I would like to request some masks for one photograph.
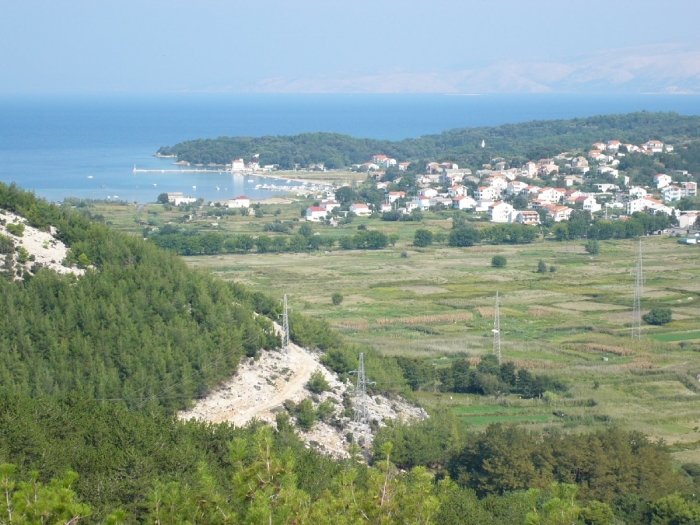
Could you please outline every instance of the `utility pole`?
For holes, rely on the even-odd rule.
[[[643,270],[642,247],[641,237],[639,240],[639,252],[636,270],[635,287],[634,291],[633,308],[632,331],[632,338],[634,339],[641,340],[642,336],[641,324],[642,320],[641,309],[641,298],[643,294]]]
[[[289,352],[290,335],[289,334],[289,326],[288,305],[287,296],[285,293],[284,298],[284,310],[281,316],[283,321],[282,332],[282,348],[284,352]]]
[[[493,338],[493,355],[497,356],[498,362],[500,366],[501,363],[501,350],[500,319],[499,300],[499,296],[497,291],[496,296],[494,319]]]
[[[359,353],[359,365],[358,370],[349,372],[352,374],[357,374],[357,379],[355,391],[355,398],[354,421],[358,423],[362,423],[367,424],[369,420],[369,412],[367,400],[366,388],[367,384],[376,384],[372,381],[367,381],[365,373],[364,362],[364,353]]]

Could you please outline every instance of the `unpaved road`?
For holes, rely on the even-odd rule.
[[[318,358],[306,350],[290,342],[288,352],[264,351],[256,362],[251,360],[241,364],[235,376],[206,398],[198,402],[194,408],[179,414],[180,419],[203,419],[212,423],[229,422],[241,427],[254,418],[270,422],[274,421],[273,409],[282,405],[285,400],[290,399],[299,402],[306,396],[305,386],[312,372],[320,367]]]

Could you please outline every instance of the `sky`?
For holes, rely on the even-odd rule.
[[[692,77],[700,66],[700,32],[696,28],[700,15],[700,3],[695,0],[527,0],[117,0],[0,0],[0,93],[109,92],[349,90],[390,91],[431,89],[416,79],[430,75],[436,78],[459,71],[498,73],[498,82],[476,84],[501,89],[540,89],[503,80],[504,64],[552,64],[581,68],[587,57],[617,49],[614,56],[643,54],[656,49],[672,50],[671,58],[658,58],[655,72],[681,51],[685,61],[670,76]],[[443,85],[432,83],[436,90],[469,89],[476,85],[452,79]],[[529,69],[521,74],[546,90],[558,85],[538,77]],[[675,80],[663,80],[681,89],[695,89]]]

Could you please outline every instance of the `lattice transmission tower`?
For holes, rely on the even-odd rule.
[[[500,320],[499,299],[499,295],[497,291],[496,296],[494,318],[493,339],[493,354],[497,357],[499,365],[501,364],[501,331]]]
[[[642,340],[642,327],[641,300],[643,293],[643,267],[642,244],[641,237],[639,240],[639,251],[636,269],[635,285],[634,292],[633,307],[632,330],[632,339]]]
[[[282,319],[282,347],[283,351],[288,352],[289,350],[290,339],[289,330],[289,322],[288,307],[287,294],[284,295],[283,308],[284,308],[283,312],[280,316]]]
[[[366,377],[364,365],[364,353],[359,353],[359,365],[358,370],[349,373],[357,375],[357,379],[355,391],[354,422],[367,424],[369,420],[369,412],[367,398],[366,388],[369,383],[371,385],[376,384],[372,381],[368,381]]]

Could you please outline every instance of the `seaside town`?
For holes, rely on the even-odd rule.
[[[406,215],[419,211],[450,209],[463,210],[495,223],[517,223],[525,225],[538,225],[545,221],[558,222],[569,219],[574,210],[582,210],[610,219],[622,220],[636,212],[663,213],[676,219],[681,230],[695,226],[700,211],[678,209],[675,204],[684,197],[697,197],[697,185],[685,170],[656,174],[651,185],[635,185],[619,166],[622,158],[631,153],[650,155],[673,152],[675,146],[654,140],[638,145],[621,143],[618,139],[594,143],[586,155],[563,152],[551,158],[531,160],[520,166],[509,166],[505,159],[497,157],[477,170],[462,168],[454,162],[429,162],[412,177],[410,184],[402,184],[403,176],[412,166],[412,162],[400,162],[383,154],[376,154],[365,163],[353,165],[352,170],[367,173],[367,177],[385,197],[381,203],[354,202],[340,202],[335,193],[344,186],[304,182],[298,185],[282,184],[257,185],[258,189],[284,190],[319,200],[305,210],[305,220],[317,222],[326,221],[331,225],[337,225],[337,218],[351,213],[357,216],[377,216],[390,212]],[[261,166],[254,157],[250,163],[238,158],[226,167],[236,174],[261,172],[274,173],[276,165]],[[230,200],[209,202],[211,206],[251,209],[251,200],[243,195]],[[170,193],[167,200],[174,205],[194,203],[195,199],[179,193]],[[309,171],[325,171],[322,163],[305,168]]]

